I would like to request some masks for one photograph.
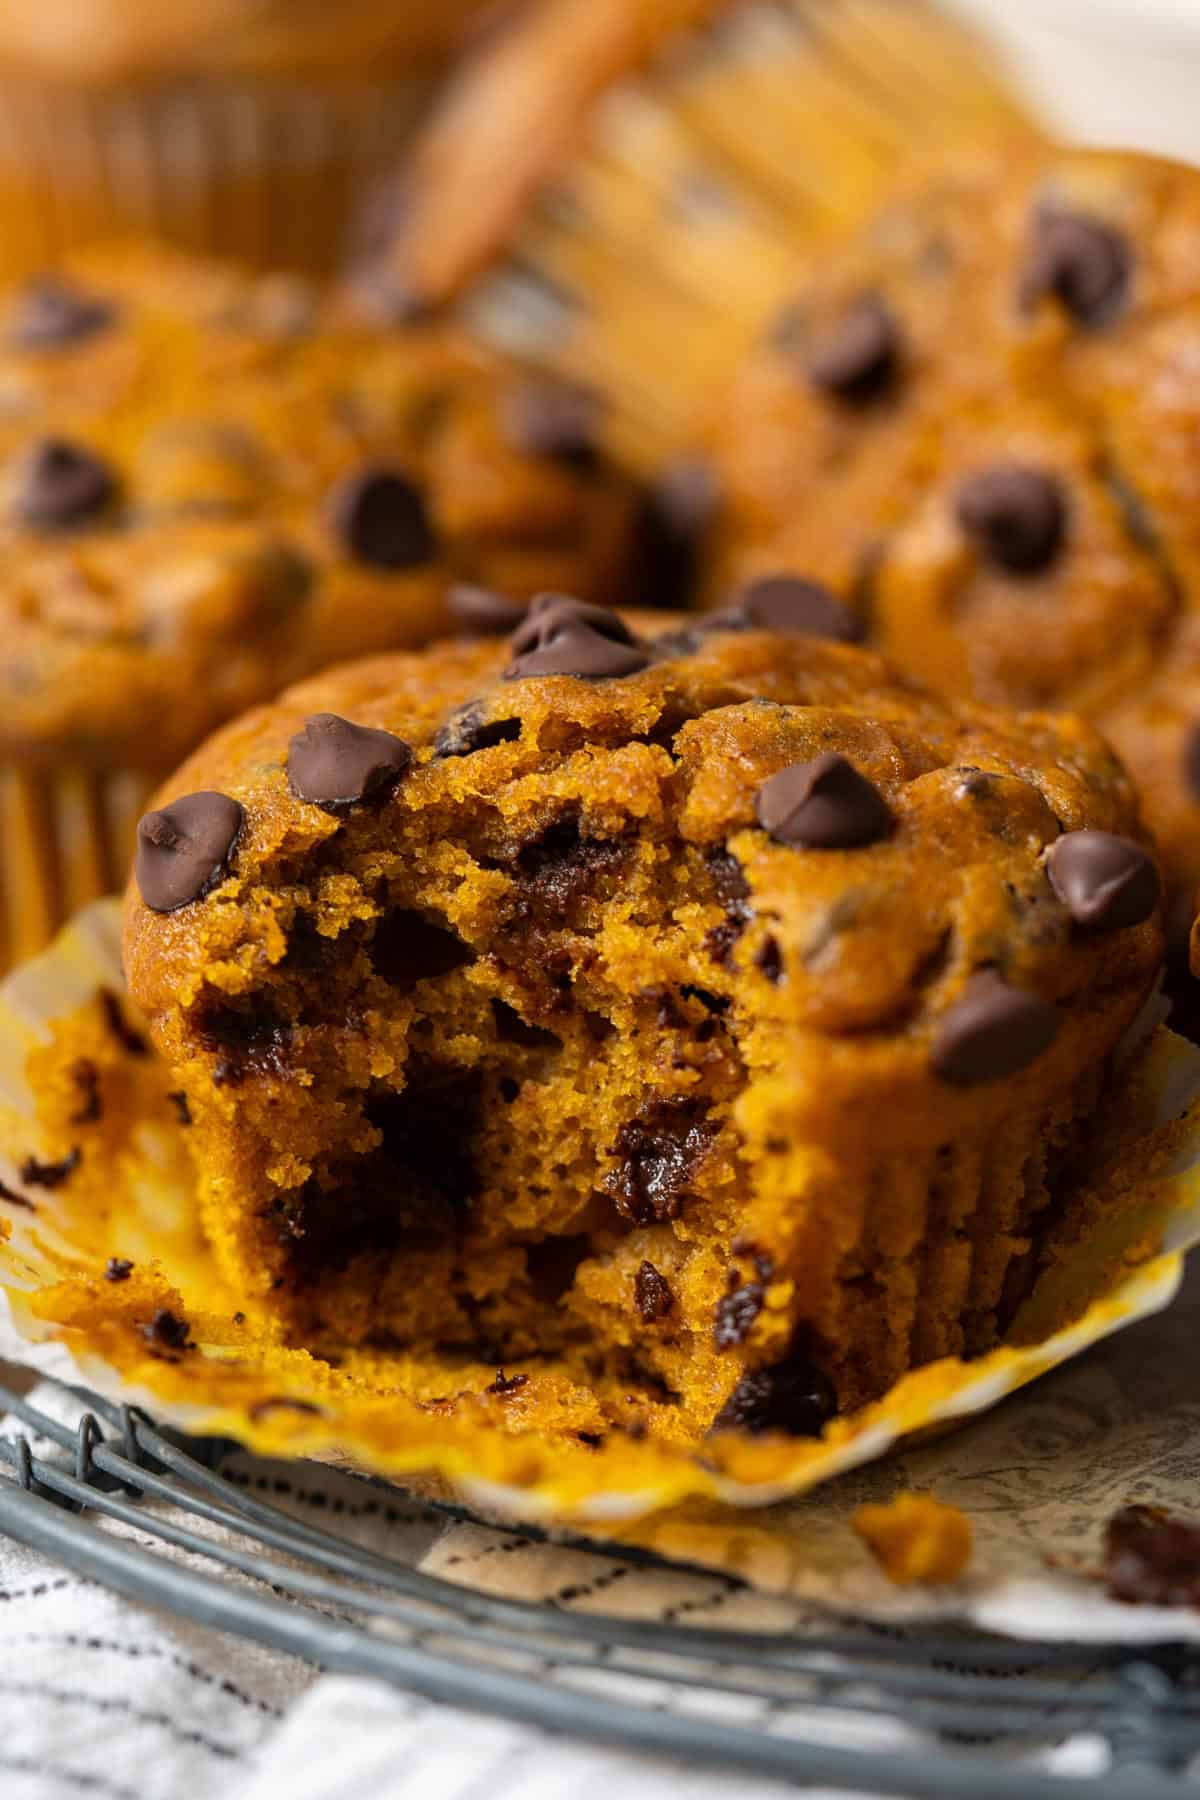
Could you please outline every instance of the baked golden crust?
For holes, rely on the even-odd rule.
[[[521,595],[559,584],[602,594],[628,549],[633,508],[630,489],[598,463],[519,441],[514,409],[520,382],[442,328],[372,329],[294,278],[251,276],[135,245],[73,262],[62,282],[19,290],[0,307],[0,544],[6,573],[0,591],[0,756],[30,766],[66,764],[164,773],[216,723],[335,658],[421,641],[446,628],[445,588],[453,580],[496,582]],[[353,485],[383,471],[398,491],[402,523],[381,548],[360,521],[370,504]]]
[[[1065,1228],[1108,1055],[1142,1004],[1160,962],[1161,930],[1129,782],[1099,737],[1078,721],[951,708],[907,689],[872,653],[805,635],[729,626],[630,644],[617,626],[544,623],[517,640],[517,655],[646,661],[612,678],[508,674],[514,650],[459,643],[343,667],[228,726],[176,774],[144,836],[143,892],[129,891],[125,953],[130,986],[190,1107],[208,1231],[227,1274],[297,1344],[400,1343],[435,1371],[465,1356],[554,1367],[597,1392],[610,1417],[688,1440],[710,1427],[797,1430],[881,1390],[914,1362],[993,1343],[1036,1273],[1042,1229]],[[1086,925],[1061,846],[1106,833],[1149,880],[1138,905]]]
[[[782,567],[822,577],[858,608],[872,640],[904,671],[952,696],[973,695],[999,704],[1078,708],[1112,734],[1138,781],[1173,884],[1181,894],[1200,884],[1200,791],[1189,771],[1187,722],[1200,724],[1200,693],[1189,648],[1198,607],[1195,366],[1200,356],[1197,233],[1200,186],[1193,171],[1143,156],[1051,151],[1026,144],[979,152],[950,173],[920,174],[807,285],[745,369],[712,445],[727,500],[712,597],[731,579]],[[896,339],[890,379],[868,395],[838,395],[813,380],[816,341],[865,293],[887,309]],[[1029,522],[1029,486],[966,490],[975,478],[1016,468],[1054,486],[1060,521],[1040,555],[999,541],[1023,505]]]

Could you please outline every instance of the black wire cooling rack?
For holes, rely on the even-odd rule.
[[[21,1424],[18,1434],[0,1441],[0,1532],[133,1599],[296,1655],[337,1672],[372,1676],[424,1697],[586,1739],[808,1786],[929,1800],[1172,1800],[1200,1792],[1200,1655],[1176,1644],[1134,1653],[1116,1646],[1047,1646],[963,1632],[829,1630],[767,1633],[657,1622],[485,1595],[313,1527],[236,1485],[217,1470],[228,1444],[180,1439],[135,1410],[79,1394],[87,1410],[73,1428],[0,1386],[0,1409]],[[1104,1773],[1088,1778],[1044,1772],[1037,1762],[1078,1733],[1099,1744]],[[746,1725],[746,1701],[770,1698],[769,1725]],[[658,1564],[657,1558],[623,1549],[616,1553],[628,1565]],[[877,1726],[900,1719],[906,1748]],[[853,1735],[870,1745],[872,1723],[879,1749],[847,1747]],[[184,1565],[168,1558],[167,1547],[189,1554]]]

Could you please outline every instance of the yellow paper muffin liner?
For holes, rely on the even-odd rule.
[[[40,271],[73,245],[131,233],[156,235],[194,251],[230,256],[253,265],[328,272],[344,255],[348,218],[408,144],[432,92],[432,71],[303,78],[169,77],[95,86],[45,82],[7,72],[0,79],[0,207],[6,226],[0,241],[0,281]]]
[[[0,759],[0,841],[5,849],[0,861],[0,974],[43,951],[75,912],[119,888],[126,876],[138,821],[159,778],[139,771],[103,771],[66,764],[41,769]]]
[[[1016,1341],[967,1363],[949,1357],[907,1374],[878,1402],[831,1422],[820,1440],[723,1436],[692,1452],[614,1435],[594,1449],[562,1434],[521,1428],[519,1395],[470,1394],[420,1401],[407,1397],[404,1354],[349,1352],[336,1367],[278,1342],[276,1323],[249,1315],[221,1277],[200,1232],[184,1129],[168,1097],[169,1074],[150,1051],[121,987],[118,904],[110,900],[83,910],[47,952],[9,977],[0,989],[0,1282],[16,1335],[27,1345],[57,1345],[70,1356],[80,1379],[110,1396],[142,1405],[185,1430],[234,1438],[260,1454],[310,1458],[401,1480],[436,1480],[470,1504],[504,1516],[573,1526],[771,1580],[771,1563],[786,1552],[769,1530],[730,1510],[769,1506],[880,1456],[902,1439],[944,1429],[986,1408],[1110,1334],[1167,1306],[1179,1286],[1183,1252],[1200,1239],[1200,1051],[1158,1025],[1155,1005],[1124,1047],[1116,1100],[1105,1120],[1106,1159],[1095,1180],[1098,1228],[1040,1279],[1016,1322]],[[103,1077],[106,1107],[84,1154],[98,1160],[86,1183],[32,1184],[20,1175],[25,1159],[49,1154],[38,1135],[32,1088],[47,1049],[64,1019]],[[146,1328],[160,1308],[187,1322],[187,1348],[166,1346]],[[135,1265],[124,1280],[105,1275],[114,1254]]]

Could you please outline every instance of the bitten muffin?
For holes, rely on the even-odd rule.
[[[331,671],[225,728],[178,772],[142,824],[124,937],[128,980],[188,1109],[206,1227],[227,1276],[285,1340],[329,1355],[350,1344],[397,1351],[423,1393],[450,1393],[499,1363],[513,1381],[537,1369],[539,1396],[592,1391],[609,1422],[691,1443],[711,1429],[809,1433],[931,1358],[994,1346],[1063,1242],[1094,1226],[1081,1197],[1113,1050],[1145,1001],[1161,962],[1159,880],[1123,770],[1087,724],[950,706],[903,686],[876,655],[838,640],[838,607],[819,591],[792,587],[718,618],[644,638],[623,617],[551,594],[538,600],[509,646],[452,643]]]
[[[631,489],[592,453],[583,399],[506,372],[441,328],[372,329],[292,278],[262,277],[137,247],[81,260],[65,275],[26,285],[0,299],[0,620],[0,822],[7,850],[0,882],[0,966],[37,949],[71,908],[123,882],[134,822],[149,790],[220,721],[337,658],[425,640],[450,626],[450,584],[501,583],[517,596],[562,583],[600,596],[624,565],[637,509]],[[470,592],[458,596],[467,624],[473,623]]]
[[[1200,606],[1200,460],[1194,377],[1200,362],[1200,180],[1192,171],[1142,156],[1056,152],[1031,144],[979,151],[950,172],[913,180],[877,218],[799,288],[745,368],[713,431],[712,451],[726,501],[710,595],[719,604],[729,582],[786,569],[826,580],[858,616],[861,631],[905,672],[953,697],[1082,710],[1113,738],[1137,781],[1174,893],[1186,910],[1200,882],[1200,690],[1194,645]]]

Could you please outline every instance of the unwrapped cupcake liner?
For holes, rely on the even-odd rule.
[[[66,250],[81,243],[132,233],[159,236],[193,251],[228,256],[260,266],[324,273],[337,265],[345,250],[346,222],[372,186],[404,150],[431,95],[431,75],[378,78],[151,81],[115,88],[59,85],[8,76],[0,81],[0,202],[6,226],[0,246],[0,279],[12,279],[47,268]]]
[[[925,1439],[986,1411],[1032,1381],[1167,1307],[1180,1286],[1183,1252],[1200,1239],[1200,1052],[1159,1025],[1154,1005],[1127,1042],[1105,1136],[1119,1146],[1092,1185],[1122,1191],[1123,1251],[1109,1241],[1081,1243],[1050,1270],[1024,1307],[1023,1339],[967,1362],[948,1357],[906,1374],[879,1401],[831,1423],[820,1440],[722,1436],[694,1454],[613,1436],[597,1449],[525,1429],[511,1397],[484,1393],[424,1406],[391,1384],[386,1359],[349,1351],[336,1368],[280,1341],[276,1322],[254,1316],[223,1280],[201,1235],[183,1123],[169,1100],[169,1071],[152,1055],[120,980],[118,903],[105,901],[80,913],[47,953],[11,975],[0,990],[0,1246],[0,1286],[8,1306],[9,1350],[66,1363],[77,1380],[190,1431],[232,1438],[263,1455],[305,1457],[410,1483],[432,1481],[483,1512],[601,1535],[734,1571],[765,1587],[800,1592],[819,1582],[822,1513],[811,1491],[897,1451],[908,1460]],[[49,1151],[39,1138],[34,1099],[40,1059],[64,1019],[120,1098],[93,1181],[29,1182],[21,1169]],[[1054,1287],[1097,1289],[1088,1262],[1114,1273],[1108,1287],[1068,1327],[1031,1338],[1040,1309],[1060,1311]],[[165,1342],[152,1323],[161,1312],[186,1323],[186,1345]],[[115,1255],[134,1265],[114,1281],[108,1262]],[[926,1604],[896,1594],[885,1610]],[[976,1593],[969,1580],[948,1606]]]
[[[0,760],[0,840],[5,848],[0,863],[0,973],[43,951],[69,918],[122,883],[128,869],[137,821],[157,780],[138,771],[99,771],[80,765],[41,769]]]

